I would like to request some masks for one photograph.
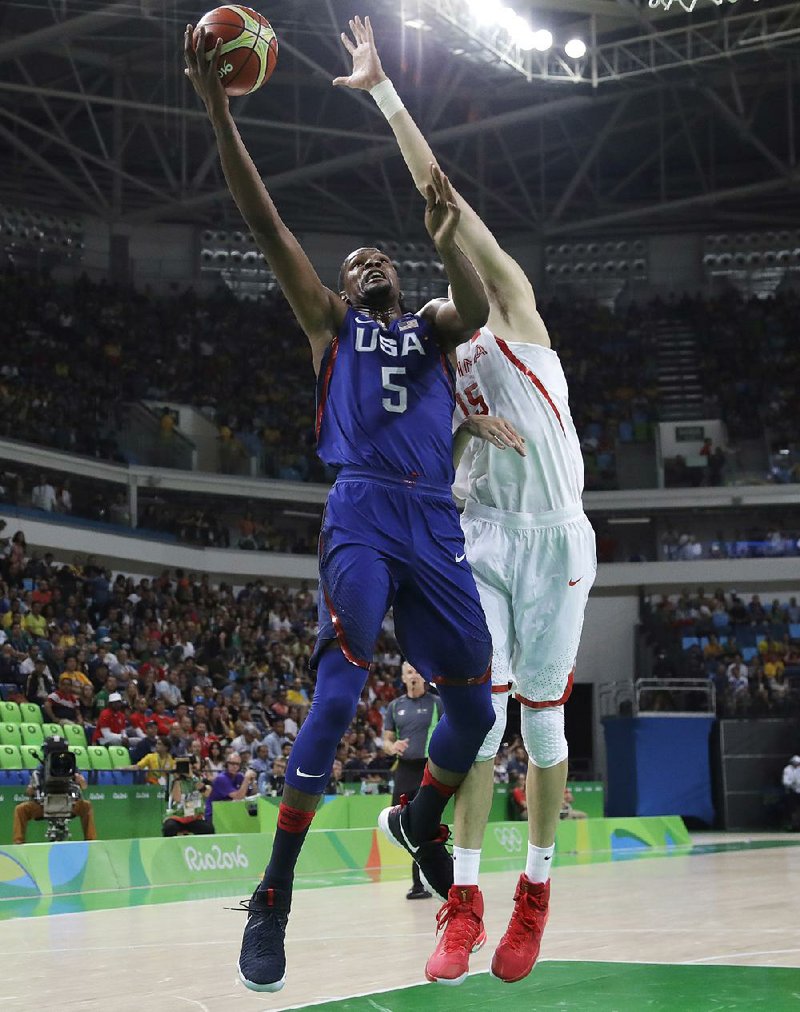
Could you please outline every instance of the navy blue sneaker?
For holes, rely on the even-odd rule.
[[[291,893],[285,890],[259,887],[248,901],[242,901],[241,908],[249,913],[244,931],[238,965],[238,977],[249,990],[260,992],[277,992],[283,988],[286,978],[286,964],[284,940],[291,904]]]
[[[443,899],[447,899],[454,878],[452,854],[448,851],[445,845],[451,833],[446,825],[440,823],[438,835],[430,840],[415,844],[407,836],[404,817],[407,801],[403,795],[399,805],[384,809],[378,816],[378,826],[391,843],[406,850],[418,865],[422,881]]]

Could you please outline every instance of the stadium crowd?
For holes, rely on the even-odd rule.
[[[148,782],[159,782],[157,772],[179,756],[196,755],[208,773],[220,773],[231,750],[242,757],[242,765],[255,771],[254,784],[264,794],[281,793],[286,760],[313,699],[314,677],[308,666],[317,631],[316,592],[304,587],[297,589],[270,587],[258,580],[236,592],[227,584],[212,585],[207,576],[168,570],[155,579],[114,576],[90,558],[81,566],[57,563],[51,555],[29,557],[22,531],[4,541],[0,570],[0,690],[6,700],[40,704],[45,721],[82,724],[89,744],[124,745]],[[340,743],[328,792],[384,793],[395,758],[382,748],[385,706],[401,691],[400,658],[389,615],[379,642],[373,666],[352,724]],[[508,780],[505,749],[497,762],[497,780]]]
[[[746,600],[735,591],[716,590],[711,594],[699,589],[645,601],[642,610],[642,628],[655,653],[653,678],[709,679],[714,684],[718,717],[737,717],[800,715],[800,606],[798,599],[763,601],[758,593]],[[683,709],[680,692],[663,692],[652,700],[656,709]]]
[[[282,297],[271,294],[259,303],[236,300],[226,288],[203,299],[189,289],[167,297],[83,279],[63,286],[8,270],[0,276],[0,314],[4,351],[0,372],[0,435],[112,460],[137,462],[121,448],[127,405],[143,399],[193,404],[217,424],[223,470],[241,473],[248,458],[258,458],[263,475],[291,480],[325,481],[331,477],[314,453],[313,382],[309,352]],[[688,297],[620,305],[615,313],[590,301],[551,299],[541,308],[569,381],[574,418],[584,454],[587,490],[616,486],[616,443],[649,441],[658,412],[656,322],[672,320],[690,326],[697,337],[707,409],[723,417],[732,440],[768,433],[774,446],[795,448],[800,430],[800,411],[793,393],[800,381],[800,358],[790,338],[799,298],[789,291],[768,300],[747,300],[731,291],[723,298]],[[800,481],[800,465],[776,470],[775,480]],[[161,413],[167,439],[175,421],[167,408]],[[714,483],[723,481],[724,453]]]

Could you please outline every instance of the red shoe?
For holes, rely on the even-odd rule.
[[[478,886],[465,886],[453,885],[449,891],[448,898],[437,914],[437,934],[445,928],[433,953],[427,962],[425,969],[426,978],[430,981],[452,986],[460,984],[467,976],[469,969],[469,956],[484,946],[486,935],[483,925],[484,901]]]
[[[530,973],[539,955],[541,940],[549,914],[550,883],[531,883],[523,873],[519,880],[514,898],[515,906],[507,929],[496,949],[491,966],[491,972],[494,977],[509,983],[521,980]]]

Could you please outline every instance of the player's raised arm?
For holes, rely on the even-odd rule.
[[[451,294],[450,299],[435,299],[420,311],[434,326],[439,343],[443,350],[450,350],[468,339],[488,321],[489,304],[483,284],[475,269],[456,244],[455,237],[460,214],[449,181],[439,167],[431,165],[430,179],[426,192],[425,225],[445,269],[450,284]]]
[[[491,231],[464,198],[454,190],[461,214],[457,234],[458,243],[477,269],[486,286],[491,306],[490,327],[512,340],[522,340],[549,346],[549,336],[537,311],[533,287],[519,264],[501,248]],[[349,22],[353,40],[343,33],[341,39],[353,59],[353,72],[349,76],[335,78],[334,85],[369,91],[387,119],[418,189],[424,196],[428,183],[431,163],[438,164],[434,154],[416,123],[407,111],[382,67],[369,17],[362,21],[357,17]]]
[[[315,369],[319,366],[324,350],[338,330],[347,308],[340,298],[324,286],[302,248],[281,218],[244,144],[231,114],[227,96],[217,72],[220,42],[218,41],[210,61],[197,56],[205,52],[205,30],[201,25],[196,50],[193,44],[193,28],[188,24],[184,38],[185,73],[205,105],[214,130],[223,170],[231,193],[312,346]]]

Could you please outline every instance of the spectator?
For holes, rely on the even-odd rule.
[[[79,701],[74,693],[74,685],[72,679],[68,676],[61,676],[58,688],[49,693],[44,701],[42,708],[45,719],[50,722],[63,724],[70,723],[82,723]]]
[[[800,831],[800,755],[794,755],[783,769],[782,778],[782,783],[784,791],[788,828],[792,831]]]
[[[55,489],[44,474],[40,474],[39,483],[32,489],[31,498],[31,503],[33,507],[48,512],[52,512],[56,509],[57,501]]]
[[[170,740],[165,736],[158,736],[155,746],[155,750],[144,755],[131,766],[121,768],[132,771],[146,771],[145,782],[151,785],[167,786],[168,774],[175,769],[175,760],[170,751]]]
[[[92,740],[94,744],[111,745],[121,745],[128,748],[130,739],[126,731],[128,721],[124,709],[125,703],[120,693],[112,692],[108,697],[108,704],[100,713]]]
[[[205,798],[211,793],[211,786],[205,783],[200,775],[198,765],[186,763],[176,769],[169,792],[167,807],[162,829],[163,837],[173,837],[179,835],[205,835],[214,833],[213,824],[204,818]]]
[[[245,772],[241,773],[242,758],[232,751],[226,757],[224,770],[217,774],[212,783],[212,787],[206,801],[205,816],[206,820],[213,823],[212,812],[212,806],[214,802],[242,800],[253,791],[256,778],[255,772],[249,769]]]

